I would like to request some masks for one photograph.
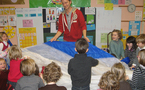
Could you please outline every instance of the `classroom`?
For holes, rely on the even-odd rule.
[[[117,63],[121,63],[125,68],[125,72],[129,79],[132,79],[135,67],[142,65],[138,60],[137,54],[145,48],[139,48],[139,51],[137,53],[136,51],[138,49],[140,41],[138,41],[139,36],[145,34],[145,0],[78,0],[80,1],[72,0],[64,0],[65,1],[71,2],[71,7],[74,7],[71,12],[67,13],[67,4],[65,7],[65,3],[62,3],[63,0],[34,0],[0,0],[0,32],[4,32],[7,34],[8,38],[13,45],[17,45],[22,51],[22,57],[27,58],[29,57],[34,60],[38,67],[40,73],[45,68],[42,68],[54,61],[61,69],[62,75],[59,80],[55,83],[59,86],[64,86],[68,90],[73,90],[72,88],[74,84],[72,86],[72,77],[69,72],[69,66],[70,60],[75,57],[78,53],[76,49],[76,39],[73,40],[71,36],[66,35],[65,29],[68,28],[68,31],[75,29],[71,25],[79,27],[78,23],[76,18],[78,18],[77,14],[81,12],[84,18],[80,16],[82,21],[80,26],[84,24],[86,30],[78,31],[74,30],[73,35],[81,33],[85,40],[89,42],[88,45],[89,45],[88,49],[85,53],[92,58],[97,59],[99,65],[92,67],[91,71],[91,75],[89,89],[83,89],[86,90],[105,90],[99,84],[101,78],[104,73],[111,70],[113,65]],[[125,50],[128,49],[127,40],[131,36],[133,36],[136,46],[135,51],[136,53],[130,53],[134,55],[136,60],[132,61],[131,66],[128,64],[131,60],[129,56],[125,56],[127,55]],[[121,36],[117,35],[117,42],[119,40],[121,43],[111,49],[111,41],[114,40],[115,36],[113,38],[114,32],[121,33]],[[121,48],[122,49],[116,49],[120,51],[114,53],[114,48]],[[68,20],[71,16],[74,21]],[[74,38],[80,38],[80,34]],[[71,22],[67,26],[66,22]],[[62,15],[62,18],[60,19],[59,15]],[[8,55],[4,58],[7,60]],[[118,57],[118,52],[121,55]],[[128,82],[130,85],[130,81],[125,81]],[[75,15],[72,17],[72,13]],[[124,50],[121,53],[120,50]],[[119,31],[112,31],[117,30]],[[1,43],[0,48],[1,50]],[[62,20],[62,22],[59,21]],[[141,66],[144,67],[144,65]]]

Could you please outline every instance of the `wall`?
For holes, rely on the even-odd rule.
[[[128,12],[127,7],[129,5],[114,5],[114,7],[121,7],[122,9],[121,25],[122,30],[124,31],[128,31],[129,25],[129,21],[134,21],[135,19],[135,12],[132,13]],[[133,3],[136,7],[136,11],[143,11],[143,1],[145,0],[132,0],[132,5]],[[97,4],[97,0],[91,0],[91,7],[104,7],[104,5]],[[143,24],[143,27],[145,29],[145,23],[144,25],[142,22],[141,25],[140,29],[142,29],[142,24]],[[145,33],[145,30],[144,31],[143,29],[143,33]]]
[[[15,5],[0,5],[0,7],[9,7],[22,8],[29,8],[29,0],[24,0],[25,2],[25,4]],[[15,38],[10,39],[12,43],[17,45],[18,44],[17,37],[17,31],[14,37]],[[3,29],[3,27],[0,27],[0,33]],[[14,27],[15,29],[16,31],[16,27]],[[19,23],[18,21],[17,23]]]
[[[124,31],[128,31],[129,21],[136,19],[135,18],[135,12],[131,13],[130,14],[127,10],[127,6],[129,5],[114,5],[114,7],[122,7],[122,15],[121,19],[122,17],[121,27],[123,30]],[[143,0],[132,0],[132,4],[135,4],[136,6],[136,11],[143,11]],[[19,5],[1,5],[0,7],[8,7],[23,8],[29,8],[29,0],[25,0],[25,4]],[[91,0],[91,7],[104,7],[104,5],[101,5],[97,4],[97,0]],[[17,34],[13,37],[15,38],[10,39],[13,44],[17,44],[18,43],[17,40]],[[3,27],[0,27],[0,31],[2,31]],[[145,29],[145,24],[144,22],[143,27]],[[142,28],[142,22],[141,24],[141,30]],[[145,30],[143,31],[145,34]],[[17,28],[15,27],[14,27],[15,29]],[[17,23],[19,23],[18,21]]]

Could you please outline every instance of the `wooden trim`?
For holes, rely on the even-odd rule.
[[[119,7],[128,7],[130,5],[119,5]],[[143,7],[143,5],[134,5],[137,7]]]

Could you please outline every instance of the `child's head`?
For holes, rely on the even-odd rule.
[[[0,71],[6,70],[6,65],[7,67],[5,60],[2,58],[0,58]]]
[[[116,75],[118,80],[120,81],[124,81],[125,79],[125,70],[124,66],[120,63],[116,63],[112,66],[111,71],[112,72]]]
[[[8,41],[8,35],[4,32],[0,32],[0,42],[7,41]]]
[[[145,45],[145,34],[139,34],[141,35],[137,36],[136,41],[138,47],[143,48]]]
[[[34,60],[32,59],[23,59],[25,60],[21,61],[20,68],[21,73],[25,76],[29,76],[33,74],[35,74],[36,67],[34,66],[36,65]]]
[[[107,72],[103,74],[100,80],[98,85],[101,89],[106,90],[119,90],[119,82],[115,74],[109,71],[107,71]]]
[[[61,76],[62,74],[60,66],[59,66],[55,63],[53,62],[51,63],[45,67],[44,71],[43,72],[43,79],[47,82],[45,83],[53,82],[57,82]]]
[[[145,66],[145,49],[143,49],[139,51],[138,56],[138,60],[141,65]]]
[[[10,60],[14,59],[15,60],[21,59],[22,57],[22,52],[20,48],[16,45],[12,45],[14,46],[11,46],[9,52],[9,56]]]
[[[86,53],[88,50],[89,45],[87,41],[83,38],[79,39],[78,39],[75,44],[75,48],[76,46],[75,50],[80,54]]]
[[[120,30],[118,30],[114,29],[111,34],[112,38],[112,40],[117,41],[122,39],[122,34]]]
[[[137,48],[136,39],[135,37],[131,36],[129,36],[126,40],[126,48],[129,49],[136,49]]]

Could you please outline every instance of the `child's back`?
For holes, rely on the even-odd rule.
[[[74,90],[76,88],[80,89],[81,88],[87,88],[84,90],[89,90],[89,86],[91,79],[91,68],[92,66],[96,66],[98,64],[98,60],[96,60],[91,57],[87,57],[86,51],[87,53],[88,49],[88,42],[84,39],[83,38],[78,40],[77,41],[75,45],[76,46],[75,50],[80,54],[76,54],[69,62],[68,67],[68,72],[71,76],[72,84],[72,90]]]
[[[92,66],[96,66],[98,63],[98,61],[90,57],[87,57],[87,54],[76,54],[74,58],[70,60],[68,67],[68,73],[71,75],[72,83],[73,86],[81,87],[82,86],[86,86],[90,84],[91,74],[91,68]]]
[[[39,88],[44,86],[44,84],[42,80],[39,76],[35,75],[36,68],[35,64],[36,65],[35,61],[32,59],[26,59],[22,61],[20,65],[20,70],[23,75],[24,76],[20,78],[17,83],[16,86],[15,90],[38,90]]]

